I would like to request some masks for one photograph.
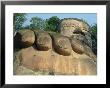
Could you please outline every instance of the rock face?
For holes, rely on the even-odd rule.
[[[97,74],[97,70],[96,57],[92,51],[89,45],[79,39],[75,38],[75,34],[68,37],[69,36],[64,36],[62,33],[60,34],[52,32],[47,32],[39,30],[31,30],[27,29],[29,30],[23,30],[18,31],[18,32],[14,38],[15,42],[16,41],[14,45],[15,46],[14,61],[14,74],[17,75],[95,75]],[[81,34],[78,35],[85,36],[83,30]],[[19,46],[20,46],[20,48],[16,47]],[[64,30],[62,29],[61,29],[62,31]],[[85,41],[87,42],[86,39]]]
[[[35,41],[35,36],[33,31],[29,30],[22,30],[18,31],[15,37],[15,38],[14,42],[17,43],[18,46],[23,47],[28,47],[32,45],[33,45],[33,44]]]
[[[84,47],[82,43],[78,40],[72,38],[71,40],[71,44],[72,48],[75,52],[79,54],[83,54],[84,52]]]
[[[66,18],[62,20],[60,24],[60,31],[62,35],[70,37],[73,36],[79,38],[77,39],[81,39],[81,41],[83,41],[91,47],[92,47],[91,34],[90,36],[89,29],[90,29],[89,25],[85,22],[81,20],[77,19],[69,18],[70,19]]]
[[[69,39],[64,36],[58,35],[52,35],[54,46],[55,51],[62,55],[66,56],[70,55],[72,50],[70,41],[69,40]]]
[[[45,51],[49,50],[52,46],[52,40],[50,36],[49,35],[49,34],[41,32],[37,32],[36,30],[35,35],[37,38],[35,39],[35,43],[39,50],[44,50]]]

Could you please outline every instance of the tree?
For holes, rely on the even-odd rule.
[[[26,20],[25,14],[26,15],[25,13],[14,13],[14,19],[13,23],[14,27],[14,30],[18,30],[22,28],[23,24]]]
[[[95,24],[91,26],[91,33],[92,45],[92,49],[95,54],[97,54],[97,24]]]
[[[52,17],[46,20],[46,29],[44,30],[55,31],[53,32],[58,32],[58,28],[60,20],[57,16],[52,16]]]
[[[25,25],[27,26],[21,27],[24,29],[30,29],[30,25]]]
[[[32,29],[43,29],[41,30],[45,29],[45,20],[42,19],[36,16],[37,17],[31,17],[33,18],[29,21],[31,22],[30,27]]]

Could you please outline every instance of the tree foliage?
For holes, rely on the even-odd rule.
[[[91,26],[91,34],[92,44],[92,48],[94,53],[97,54],[97,24],[95,24]]]
[[[57,16],[52,16],[51,18],[44,20],[43,19],[36,16],[37,17],[32,17],[30,21],[31,22],[30,27],[32,29],[39,29],[47,31],[51,31],[58,32],[58,28],[60,20]]]
[[[26,20],[25,14],[26,15],[25,13],[14,13],[14,19],[13,23],[14,27],[14,30],[18,30],[22,28],[23,24]]]
[[[51,31],[58,32],[58,28],[60,20],[57,16],[52,16],[51,18],[47,19],[46,20],[46,29],[45,30]]]
[[[31,17],[33,18],[29,21],[31,22],[30,27],[32,29],[43,29],[41,30],[45,29],[45,20],[43,20],[43,19],[36,16],[37,17]]]

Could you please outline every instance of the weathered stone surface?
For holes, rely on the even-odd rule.
[[[78,68],[77,72],[78,70],[78,75],[96,75],[97,74],[96,63],[95,63],[91,60],[87,58],[83,59],[80,59],[78,62]]]
[[[20,64],[28,69],[31,69],[33,71],[42,71],[47,72],[45,71],[52,72],[55,74],[75,74],[75,67],[74,62],[75,64],[75,59],[72,58],[72,56],[64,56],[60,55],[55,52],[50,51],[52,50],[46,51],[40,51],[39,53],[38,49],[37,51],[35,47],[31,47],[23,49],[19,52],[22,52],[18,55],[18,59],[19,57],[21,62],[20,63]],[[24,74],[24,72],[22,73],[18,71],[21,71],[20,68],[23,69],[23,68],[20,67],[22,66],[18,66],[19,68],[16,68],[18,69],[14,72],[17,74]]]
[[[35,36],[33,31],[31,30],[25,29],[21,29],[23,30],[18,31],[15,37],[15,41],[17,45],[18,44],[22,47],[28,47],[34,44],[35,40]]]
[[[49,63],[49,59],[51,63],[50,56],[51,55],[50,51],[39,51],[34,47],[29,47],[27,48],[22,50],[21,53],[21,57],[22,61],[21,59],[22,66],[23,65],[30,69],[35,70],[39,70],[40,67],[40,70],[44,70],[42,69],[46,70],[47,68],[47,71],[49,67],[53,67],[48,65],[52,65],[50,64]]]
[[[89,25],[86,23],[82,21],[77,19],[70,18],[68,19],[63,19],[60,24],[60,30],[62,35],[70,37],[74,34],[76,34],[73,32],[77,29],[80,29],[81,30],[80,33],[83,32],[84,33],[88,32],[89,28]]]
[[[97,57],[96,56],[91,49],[91,48],[86,45],[84,47],[85,52],[84,50],[84,53],[90,57],[90,59],[91,57],[93,61],[97,62]]]
[[[60,33],[50,32],[51,31],[46,32],[42,30],[21,30],[16,34],[14,38],[15,40],[15,46],[23,46],[19,48],[14,55],[14,75],[96,75],[97,73],[97,58],[92,51],[91,46],[91,36],[89,32],[88,33],[89,27],[89,26],[83,22],[78,20],[71,20],[66,19],[61,22],[61,35]],[[16,50],[16,47],[13,49]]]
[[[48,35],[50,34],[44,33],[39,32],[41,33],[36,33],[36,39],[35,44],[36,44],[38,49],[41,50],[47,51],[48,50],[51,48],[52,48],[52,40],[50,36]]]
[[[72,48],[75,52],[79,54],[83,54],[84,53],[84,49],[83,45],[79,40],[75,39],[72,38],[71,41]]]
[[[76,39],[80,41],[81,42],[85,43],[87,45],[91,48],[92,46],[92,42],[91,38],[87,38],[87,36],[84,36],[80,34],[75,34],[71,36],[72,39]]]
[[[69,39],[63,36],[56,35],[58,36],[53,35],[54,47],[54,48],[56,51],[57,52],[62,55],[68,56],[69,55],[70,55],[72,50],[71,45]]]
[[[86,38],[84,38],[86,37],[80,34],[75,34],[71,36],[71,39],[76,39],[80,41],[81,42],[87,42]]]
[[[87,23],[82,21],[78,19],[68,18],[70,19],[63,19],[60,24],[60,28],[61,34],[65,36],[72,37],[79,39],[81,41],[85,42],[88,46],[92,48],[92,43],[91,36],[89,32],[90,27],[89,26]]]
[[[42,75],[44,71],[44,75],[50,75],[48,74],[59,75],[96,75],[96,65],[94,61],[87,56],[85,55],[81,55],[77,56],[79,55],[77,54],[72,51],[72,54],[69,56],[65,56],[57,54],[56,52],[52,50],[44,51],[39,51],[34,47],[30,47],[20,50],[20,54],[19,52],[17,56],[20,60],[20,63],[19,64],[15,71],[15,76],[16,74],[18,75],[22,75],[26,74],[35,75],[37,74]],[[73,56],[74,54],[74,58]],[[22,71],[23,70],[25,71]]]

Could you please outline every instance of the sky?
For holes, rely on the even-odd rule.
[[[27,20],[24,22],[23,26],[29,25],[30,23],[30,21],[32,17],[36,17],[36,16],[41,18],[44,19],[48,19],[53,16],[56,16],[61,19],[66,18],[73,18],[84,19],[90,26],[95,24],[96,22],[97,24],[97,14],[95,13],[27,13],[26,16]]]

